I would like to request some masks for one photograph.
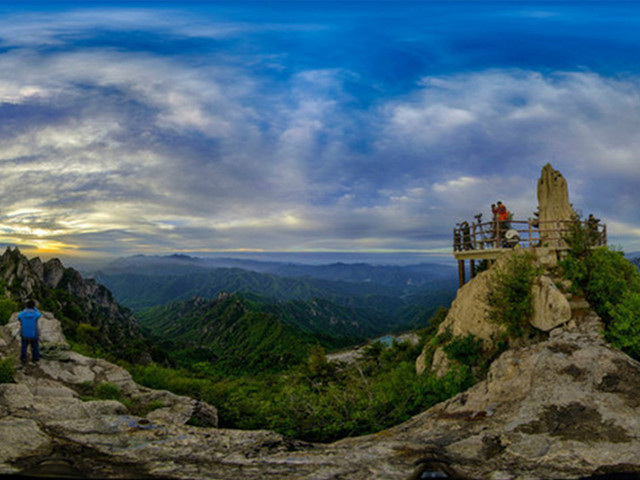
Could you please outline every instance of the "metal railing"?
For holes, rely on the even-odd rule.
[[[533,219],[529,219],[525,221],[517,220],[481,222],[477,216],[477,221],[473,223],[463,222],[457,225],[453,232],[453,246],[454,252],[489,249],[506,248],[513,248],[517,243],[523,248],[548,247],[558,249],[564,249],[568,248],[564,239],[569,233],[577,221],[568,220],[564,221],[549,221],[543,222]],[[606,224],[602,224],[597,221],[580,221],[585,231],[589,242],[593,247],[607,245],[607,237]]]

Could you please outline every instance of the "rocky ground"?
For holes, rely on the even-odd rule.
[[[436,478],[513,479],[554,478],[576,478],[605,473],[640,472],[640,364],[602,342],[600,320],[592,313],[586,314],[579,323],[554,329],[549,339],[528,347],[506,352],[491,366],[487,379],[463,393],[394,428],[370,436],[342,440],[330,445],[308,444],[265,431],[240,431],[215,428],[216,413],[213,407],[191,399],[137,386],[126,371],[103,360],[89,358],[68,350],[57,321],[48,314],[43,323],[43,341],[46,359],[17,370],[14,383],[0,385],[0,474],[12,474],[98,478],[271,479],[323,479],[378,480]],[[83,389],[106,382],[117,385],[124,396],[120,401],[81,399]],[[16,356],[15,344],[9,344],[17,323],[3,327],[0,352]],[[193,420],[210,427],[190,426]]]

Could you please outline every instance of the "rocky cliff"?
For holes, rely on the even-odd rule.
[[[35,299],[39,307],[52,311],[61,320],[65,334],[73,336],[77,327],[81,322],[98,328],[99,335],[96,339],[104,350],[118,355],[125,354],[126,349],[129,356],[135,355],[137,361],[148,357],[148,353],[144,351],[135,352],[136,345],[143,342],[140,329],[131,312],[127,309],[119,306],[108,289],[92,280],[83,278],[78,272],[71,268],[65,268],[57,258],[44,262],[38,258],[28,259],[17,250],[9,247],[0,258],[0,297],[14,299],[19,305],[29,298]]]
[[[524,250],[506,251],[492,267],[478,275],[460,288],[443,322],[439,325],[438,336],[446,334],[454,338],[462,338],[470,334],[482,341],[485,350],[491,350],[499,340],[503,339],[506,333],[505,326],[491,320],[489,300],[490,294],[495,287],[498,275],[505,273],[514,256],[528,255]],[[570,322],[574,316],[582,315],[585,304],[575,299],[572,295],[560,290],[556,284],[561,284],[563,280],[557,277],[551,278],[556,268],[550,271],[544,268],[544,257],[546,250],[542,249],[539,256],[534,256],[532,260],[542,274],[536,276],[531,286],[532,314],[528,321],[537,332],[546,333]],[[443,345],[438,346],[434,351],[426,345],[422,355],[416,360],[416,368],[419,374],[429,367],[443,376],[451,364],[444,352]]]
[[[620,472],[640,472],[640,364],[606,345],[600,335],[601,323],[596,315],[588,311],[578,324],[557,327],[546,340],[531,346],[507,351],[492,364],[486,379],[467,391],[394,428],[370,436],[347,439],[329,445],[307,444],[265,431],[244,431],[217,429],[215,408],[197,401],[137,386],[125,371],[106,361],[89,358],[67,350],[59,322],[47,313],[43,322],[44,357],[39,364],[28,365],[15,373],[15,383],[0,384],[0,473],[65,477],[225,479],[298,479],[403,480],[428,478],[518,479],[547,478],[575,478]],[[17,355],[9,340],[18,327],[14,321],[3,328],[0,353]],[[95,395],[105,383],[118,393],[115,400],[95,399]]]

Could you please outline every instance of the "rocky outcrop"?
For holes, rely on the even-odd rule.
[[[136,386],[117,366],[71,353],[66,360],[43,359],[41,366],[30,365],[16,374],[17,384],[0,384],[0,473],[42,475],[52,471],[66,476],[110,478],[251,479],[277,478],[287,480],[347,478],[351,480],[401,480],[424,478],[520,479],[545,478],[575,478],[620,472],[640,472],[640,421],[637,414],[640,403],[640,364],[606,345],[599,334],[602,324],[593,313],[572,329],[565,325],[554,329],[550,338],[535,345],[505,352],[492,364],[486,380],[463,393],[394,428],[373,435],[347,439],[328,445],[310,444],[289,439],[268,431],[244,431],[195,427],[184,424],[193,400]],[[140,395],[170,403],[173,415],[160,415],[162,408],[145,415],[132,413],[123,403],[112,400],[83,401],[76,390],[83,382],[109,378],[133,396]]]
[[[488,299],[495,277],[505,266],[511,255],[524,254],[523,250],[515,250],[499,258],[491,268],[481,273],[460,288],[445,319],[438,328],[438,335],[449,334],[454,337],[465,337],[470,334],[482,340],[485,350],[490,350],[504,331],[503,326],[491,321]],[[563,293],[548,275],[540,275],[535,279],[532,289],[533,316],[528,321],[533,327],[543,332],[548,332],[569,322],[572,317],[571,305]],[[439,376],[445,375],[451,364],[441,345],[430,356],[427,346],[416,362],[416,370],[420,374],[429,368]]]
[[[569,321],[572,315],[570,303],[565,296],[558,288],[550,277],[543,275],[537,278],[532,288],[533,306],[533,315],[530,321],[532,326],[542,331],[547,332]]]
[[[529,347],[507,351],[491,366],[487,379],[466,392],[434,408],[402,426],[407,438],[416,439],[408,432],[421,432],[423,452],[431,448],[433,453],[424,457],[445,462],[459,474],[475,478],[575,478],[597,474],[640,471],[640,443],[637,410],[640,405],[640,364],[606,345],[599,334],[602,326],[597,316],[591,314],[575,329],[560,329],[548,340]]]
[[[65,268],[59,259],[52,259],[43,263],[39,258],[28,259],[16,248],[8,248],[0,258],[0,279],[5,285],[4,291],[0,288],[0,294],[14,299],[20,304],[30,298],[36,300],[39,304],[46,303],[49,308],[71,319],[66,328],[74,328],[73,323],[86,323],[97,327],[100,332],[100,343],[108,349],[116,350],[130,344],[143,341],[141,331],[131,312],[119,306],[108,289],[91,279],[84,279],[78,272],[71,268]],[[138,361],[149,360],[147,353],[140,351]]]
[[[455,337],[464,337],[470,334],[482,339],[487,348],[491,347],[495,338],[503,331],[503,327],[495,323],[488,321],[489,315],[489,307],[487,300],[490,291],[492,280],[505,261],[499,260],[494,267],[479,274],[459,289],[456,298],[453,302],[445,319],[438,328],[438,336],[448,332]],[[439,347],[435,351],[429,365],[429,356],[425,350],[416,361],[416,370],[420,374],[429,367],[439,375],[444,375],[450,366],[448,358],[444,353],[443,348]]]
[[[538,217],[541,231],[540,236],[541,245],[546,246],[557,247],[562,246],[562,241],[560,232],[552,230],[557,230],[567,227],[563,222],[574,220],[576,218],[576,214],[569,201],[568,185],[565,179],[559,171],[553,169],[553,168],[548,162],[543,168],[537,186],[538,208]]]
[[[14,376],[16,383],[0,384],[0,435],[3,440],[0,444],[0,473],[14,473],[31,464],[33,458],[47,458],[64,444],[65,448],[75,445],[62,440],[67,425],[81,424],[92,431],[114,432],[120,422],[123,426],[123,431],[130,432],[131,428],[166,429],[173,425],[184,425],[192,420],[199,425],[217,427],[217,410],[204,402],[167,392],[149,389],[136,384],[126,370],[105,360],[87,357],[71,350],[61,330],[60,323],[50,312],[43,312],[43,317],[39,323],[42,349],[42,359],[17,370]],[[9,324],[1,328],[2,338],[0,353],[17,358],[19,345],[17,315],[13,315]],[[100,400],[93,398],[91,392],[106,384],[120,400]]]

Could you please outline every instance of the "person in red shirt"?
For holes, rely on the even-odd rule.
[[[498,215],[498,219],[501,223],[508,220],[508,211],[505,205],[503,205],[501,201],[498,201],[496,211]]]
[[[499,200],[495,209],[494,215],[496,218],[498,224],[498,228],[500,239],[500,245],[497,245],[498,249],[503,244],[506,231],[510,228],[509,213],[505,205]]]

